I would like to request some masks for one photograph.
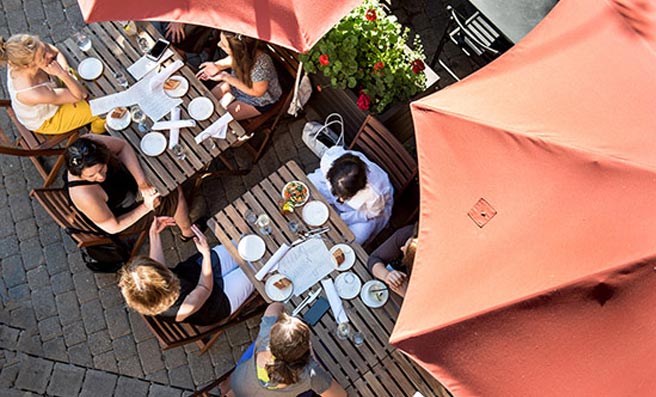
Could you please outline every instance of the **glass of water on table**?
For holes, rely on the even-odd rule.
[[[81,51],[85,52],[89,51],[92,47],[92,43],[91,40],[85,33],[81,32],[74,32],[73,37],[78,47]]]
[[[258,226],[261,233],[265,235],[267,235],[271,234],[272,230],[271,224],[270,223],[270,219],[268,215],[263,213],[259,215],[256,222],[256,226]]]

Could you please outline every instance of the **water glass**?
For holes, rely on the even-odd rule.
[[[266,214],[260,214],[257,219],[256,224],[259,228],[260,232],[265,235],[267,235],[271,234],[272,230],[272,228],[270,224],[270,219],[268,215]]]
[[[114,73],[114,77],[117,83],[118,84],[125,89],[127,89],[129,84],[127,79],[125,75],[122,72],[118,71]]]
[[[130,109],[131,119],[132,121],[138,123],[137,127],[140,132],[144,133],[148,132],[149,127],[147,123],[146,124],[147,116],[137,104]]]
[[[184,160],[186,157],[186,151],[185,147],[180,144],[175,144],[171,149],[173,153],[178,160]]]
[[[210,150],[213,150],[217,148],[216,142],[214,140],[213,134],[209,132],[205,132],[204,134],[203,132],[202,139],[200,140],[204,141],[206,140],[210,142],[211,143]]]
[[[299,223],[293,220],[291,221],[289,221],[287,225],[289,229],[292,233],[297,233],[299,230]]]
[[[364,344],[364,335],[362,332],[358,331],[359,332],[354,332],[352,335],[352,340],[355,346],[358,347]]]
[[[73,35],[74,38],[76,43],[81,51],[85,52],[89,51],[92,47],[92,43],[90,38],[85,34],[81,32],[75,32]]]
[[[343,340],[347,340],[351,336],[351,332],[352,332],[350,324],[347,322],[343,322],[338,325],[338,326],[335,333],[338,339]]]
[[[137,41],[139,48],[143,53],[147,53],[149,51],[151,47],[147,39],[143,37],[140,37]]]
[[[253,211],[249,210],[247,210],[245,214],[245,220],[246,220],[248,224],[254,225],[257,221],[258,217]]]

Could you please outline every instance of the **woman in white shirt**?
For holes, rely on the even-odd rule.
[[[320,167],[308,176],[310,180],[318,189],[324,197],[335,209],[354,234],[357,243],[362,244],[382,230],[387,224],[392,213],[393,201],[393,187],[386,172],[376,164],[368,160],[363,154],[356,151],[349,151],[339,146],[335,146],[326,151],[321,159]]]

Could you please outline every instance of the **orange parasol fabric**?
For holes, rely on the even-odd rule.
[[[649,396],[656,390],[656,257],[656,58],[652,36],[640,34],[609,0],[561,0],[541,24],[501,58],[459,83],[412,104],[419,156],[421,195],[420,243],[409,287],[391,342],[433,373],[456,396]],[[488,222],[480,228],[467,213],[471,211],[475,219]],[[481,198],[490,205],[475,207]]]
[[[92,22],[115,20],[146,20],[175,21],[207,26],[242,34],[289,48],[301,52],[306,52],[345,15],[363,1],[361,0],[343,0],[324,2],[283,0],[194,0],[137,1],[131,0],[78,0],[85,21]]]

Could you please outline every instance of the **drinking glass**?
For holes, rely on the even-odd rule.
[[[297,233],[299,230],[299,225],[297,221],[292,220],[290,221],[289,221],[287,225],[289,229],[292,233]]]
[[[171,149],[173,153],[178,160],[184,160],[186,157],[186,150],[184,146],[180,144],[175,144]]]
[[[149,51],[151,47],[147,39],[143,37],[140,37],[137,41],[139,48],[143,53],[147,53]]]
[[[361,346],[364,342],[364,335],[362,332],[358,331],[352,334],[352,340],[355,346],[357,347]]]
[[[143,133],[147,132],[148,126],[146,123],[147,116],[139,106],[135,104],[130,110],[131,117],[132,121],[137,123],[138,130]]]
[[[92,43],[90,38],[85,34],[81,32],[75,32],[73,35],[74,38],[76,43],[81,51],[85,52],[89,51],[92,47]]]
[[[119,85],[125,89],[127,89],[129,84],[127,79],[125,75],[122,72],[118,71],[114,73],[114,77]]]
[[[347,322],[343,322],[338,324],[338,326],[335,333],[338,339],[342,340],[346,340],[351,336],[351,332],[352,332],[350,324]]]
[[[257,219],[256,224],[259,228],[260,232],[265,235],[267,235],[271,234],[272,230],[272,228],[270,224],[270,219],[268,215],[266,214],[260,214]]]
[[[248,224],[254,225],[257,221],[258,217],[253,211],[249,210],[247,210],[245,214],[245,220],[246,220]]]
[[[204,141],[206,140],[210,142],[211,143],[210,150],[212,150],[216,149],[217,146],[213,136],[210,132],[204,132],[202,136],[202,141]]]

